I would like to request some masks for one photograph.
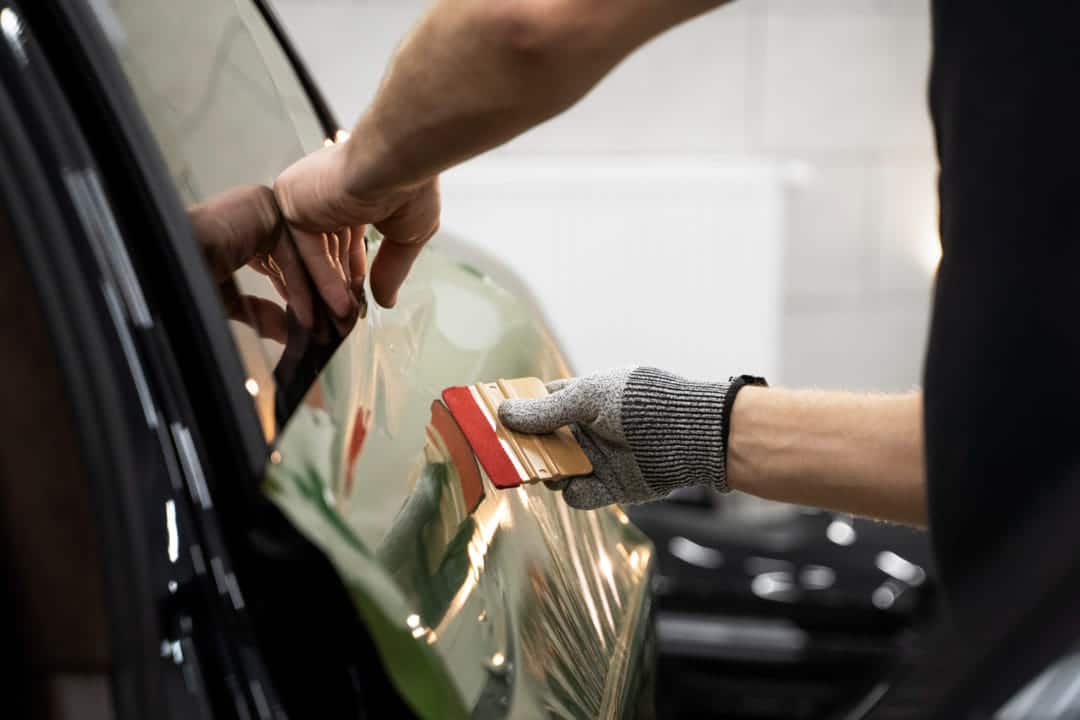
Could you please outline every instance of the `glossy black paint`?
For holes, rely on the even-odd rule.
[[[853,707],[915,657],[922,635],[935,612],[935,594],[927,538],[921,531],[843,517],[810,509],[779,511],[760,517],[725,506],[725,499],[705,491],[690,491],[664,503],[631,508],[631,518],[655,541],[658,563],[657,586],[660,662],[658,706],[671,717],[792,718],[829,717]],[[916,585],[898,581],[877,566],[882,552],[890,552],[922,569],[925,575]],[[829,538],[832,523],[852,528],[851,544],[842,545]]]
[[[93,275],[94,257],[80,258],[38,239],[35,249],[53,258],[73,260],[69,278],[53,266],[40,278],[41,297],[52,303],[57,338],[79,333],[85,346],[105,348],[113,362],[92,379],[94,351],[62,349],[73,390],[107,388],[84,402],[83,429],[90,454],[120,453],[114,465],[91,468],[102,480],[100,518],[125,518],[130,524],[103,522],[110,571],[116,575],[110,596],[118,666],[113,688],[117,717],[206,717],[363,716],[381,706],[408,715],[385,678],[365,632],[324,556],[305,542],[256,489],[268,451],[243,389],[243,374],[215,296],[191,240],[187,218],[111,53],[84,3],[59,2],[20,8],[28,37],[40,26],[69,42],[34,45],[33,59],[56,74],[48,110],[27,123],[37,129],[30,143],[45,150],[51,173],[82,166],[100,180],[132,258],[153,321],[146,327],[129,328],[158,413],[158,426],[149,429],[129,370],[114,358],[123,343],[87,317],[95,308],[109,318]],[[215,503],[210,507],[192,504],[189,484],[201,474]],[[47,242],[79,241],[80,234],[69,229],[47,234]],[[175,518],[176,549],[167,548],[169,502]],[[44,131],[62,121],[69,135],[62,138]],[[83,293],[70,303],[56,288]],[[39,79],[26,87],[40,94],[47,84]],[[4,79],[19,80],[19,70],[8,66]],[[282,586],[282,572],[297,580]],[[24,114],[36,106],[20,102]],[[180,446],[186,435],[191,453]]]

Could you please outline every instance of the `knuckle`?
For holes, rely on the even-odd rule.
[[[288,170],[275,180],[271,193],[276,204],[284,217],[289,218],[293,216],[294,203],[292,197],[291,187],[287,177]]]

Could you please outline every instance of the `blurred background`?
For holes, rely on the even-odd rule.
[[[444,176],[444,229],[439,244],[476,262],[537,303],[579,373],[622,364],[651,363],[701,378],[753,371],[782,384],[886,391],[910,389],[919,383],[934,267],[938,259],[936,162],[925,97],[930,48],[928,4],[925,0],[742,0],[660,38],[638,51],[577,107],[507,146]],[[350,127],[376,91],[388,58],[427,4],[421,0],[276,0],[275,5],[344,127]]]

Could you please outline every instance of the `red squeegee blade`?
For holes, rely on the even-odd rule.
[[[451,387],[443,391],[442,396],[443,400],[464,434],[482,466],[495,486],[501,489],[517,487],[521,485],[522,481],[489,419],[482,409],[478,406],[476,398],[468,387]]]

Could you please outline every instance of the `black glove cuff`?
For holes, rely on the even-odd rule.
[[[716,484],[716,489],[723,493],[730,492],[730,488],[727,483],[727,453],[731,422],[731,413],[738,393],[744,386],[758,386],[767,387],[768,383],[763,377],[748,375],[732,376],[724,399],[721,416],[722,420],[722,445],[725,454],[724,465],[725,471],[721,481]]]

